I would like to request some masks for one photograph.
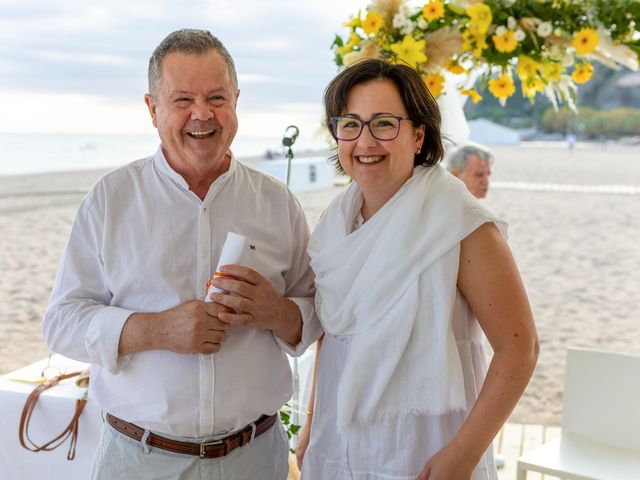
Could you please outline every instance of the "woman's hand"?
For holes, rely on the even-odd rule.
[[[311,415],[307,415],[307,418],[305,423],[298,433],[298,441],[295,450],[295,454],[296,456],[298,469],[301,470],[304,456],[309,443],[311,430],[312,419]]]
[[[469,480],[477,463],[472,460],[471,461],[460,454],[460,450],[455,447],[448,445],[435,454],[425,465],[423,469],[416,480]]]

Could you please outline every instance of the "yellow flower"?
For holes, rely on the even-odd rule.
[[[518,57],[518,62],[516,70],[520,78],[524,80],[536,77],[541,67],[541,64],[533,59],[527,56],[522,55]]]
[[[466,14],[470,17],[469,28],[474,34],[482,34],[486,33],[491,25],[492,19],[492,13],[490,8],[483,3],[476,3],[466,9]]]
[[[444,5],[441,1],[437,0],[431,0],[429,3],[425,4],[422,10],[423,17],[428,21],[433,21],[444,17],[445,11]]]
[[[377,34],[380,29],[384,24],[384,20],[382,16],[378,13],[374,11],[368,11],[366,18],[362,22],[362,27],[367,35],[373,35]]]
[[[482,51],[488,47],[484,34],[474,34],[469,30],[463,31],[463,42],[462,47],[463,51],[473,51],[474,56],[478,58],[482,57]]]
[[[518,43],[515,37],[515,32],[512,30],[508,30],[502,35],[493,35],[492,38],[494,44],[496,48],[499,52],[507,53],[511,52],[517,48]]]
[[[577,84],[583,84],[587,82],[591,79],[593,72],[593,65],[590,63],[582,63],[577,65],[571,75],[573,81]]]
[[[460,92],[464,95],[471,97],[472,102],[475,104],[479,102],[483,97],[474,89],[460,89]]]
[[[475,41],[475,36],[468,30],[467,30],[462,33],[463,39],[463,43],[462,45],[463,51],[469,51],[473,49],[474,39]]]
[[[434,98],[437,98],[441,93],[444,87],[444,78],[441,74],[436,73],[432,74],[428,74],[422,77],[427,87]]]
[[[358,11],[358,15],[351,18],[350,22],[346,22],[345,21],[344,26],[354,29],[360,26],[361,25],[360,12],[361,11]]]
[[[347,43],[340,47],[336,50],[339,55],[343,56],[352,51],[354,47],[358,45],[362,42],[362,38],[356,33],[352,32]]]
[[[537,92],[542,92],[544,89],[544,84],[540,78],[536,77],[532,77],[522,82],[523,95],[531,99],[534,98]]]
[[[457,74],[461,74],[466,72],[466,71],[458,62],[453,60],[449,60],[448,64],[446,65],[446,69],[450,72],[457,75]]]
[[[599,42],[599,37],[598,33],[594,30],[589,28],[584,28],[576,32],[572,41],[572,45],[575,49],[577,54],[588,54],[594,52]]]
[[[481,58],[483,50],[487,48],[488,46],[484,38],[483,37],[480,41],[476,43],[476,47],[473,51],[474,56],[477,58]]]
[[[416,68],[419,63],[426,62],[427,58],[424,53],[425,41],[421,40],[416,41],[411,35],[405,35],[402,41],[390,45],[390,49],[395,53],[398,58],[414,68]]]
[[[563,68],[561,63],[549,62],[544,62],[542,66],[542,74],[544,79],[547,80],[560,81],[561,75]]]
[[[515,87],[513,79],[508,75],[502,75],[501,77],[490,80],[488,86],[489,90],[496,98],[505,99],[511,96],[515,93]]]

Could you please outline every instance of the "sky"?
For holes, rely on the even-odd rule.
[[[143,97],[147,90],[146,74],[149,57],[157,44],[170,32],[184,27],[208,29],[224,43],[235,60],[241,92],[238,107],[239,125],[238,138],[262,138],[278,142],[288,124],[300,126],[300,142],[312,142],[318,139],[318,128],[322,115],[321,101],[324,88],[337,72],[330,46],[336,33],[345,34],[344,22],[369,2],[358,0],[232,0],[149,0],[0,0],[0,133],[111,133],[154,134]]]

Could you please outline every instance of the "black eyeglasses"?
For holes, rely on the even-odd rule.
[[[362,120],[359,116],[355,115],[335,116],[330,118],[330,125],[332,134],[336,140],[351,141],[358,139],[366,125],[374,138],[383,141],[388,141],[396,139],[399,135],[400,125],[402,120],[410,120],[409,117],[386,114],[381,114],[374,116],[367,121]]]

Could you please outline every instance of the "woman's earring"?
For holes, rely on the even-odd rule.
[[[418,147],[416,153],[416,154],[420,154],[421,153],[421,149],[422,148]]]

